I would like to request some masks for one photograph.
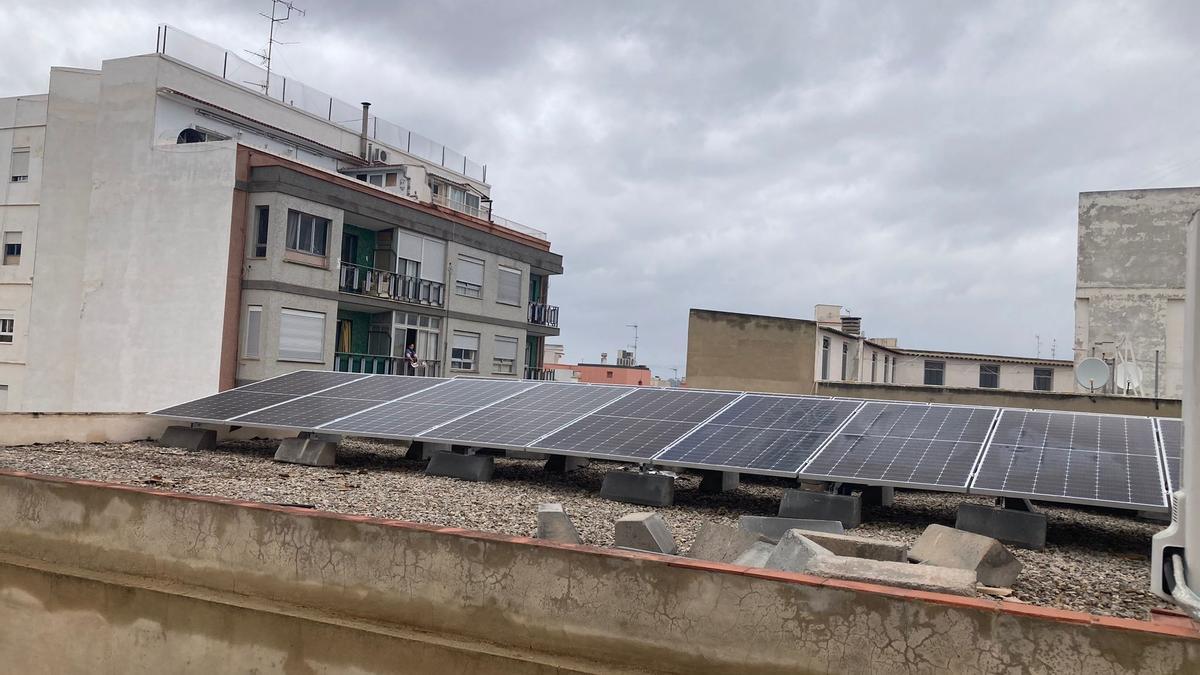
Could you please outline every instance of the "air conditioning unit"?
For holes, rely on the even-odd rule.
[[[372,160],[376,162],[387,163],[389,157],[387,151],[379,148],[374,148],[372,155]]]

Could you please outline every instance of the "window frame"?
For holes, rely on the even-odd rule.
[[[878,352],[873,351],[871,355],[871,382],[875,384],[877,376],[877,372]]]
[[[329,244],[329,238],[332,228],[332,220],[295,209],[288,209],[287,222],[285,237],[285,249],[304,255],[324,259],[328,258]],[[321,240],[320,252],[318,252],[317,240],[318,226],[320,226]],[[308,242],[304,242],[306,225],[308,230],[307,234]]]
[[[1001,368],[999,364],[991,363],[981,363],[979,366],[979,388],[995,389],[999,389]],[[994,384],[985,384],[985,377],[994,377]],[[985,372],[985,369],[993,369],[994,372]]]
[[[255,214],[252,244],[252,258],[266,258],[269,250],[269,226],[270,208],[266,205],[259,205],[255,207]]]
[[[248,360],[261,360],[262,325],[262,319],[263,305],[247,305],[246,322],[242,337],[242,358]],[[251,333],[252,326],[255,328],[253,339]],[[257,326],[252,325],[255,318],[257,322]],[[251,353],[251,346],[253,346],[253,353]]]
[[[458,372],[464,372],[477,373],[479,365],[480,334],[464,331],[452,331],[450,347],[451,349],[450,370]],[[454,346],[460,336],[475,340],[475,349],[470,349]]]
[[[327,313],[284,307],[280,309],[280,325],[276,357],[277,361],[308,363],[326,363],[324,358],[326,343],[326,334],[328,318]],[[319,316],[322,322],[320,349],[321,355],[319,359],[309,356],[294,354],[284,355],[282,346],[284,315],[300,316],[312,319]]]
[[[930,386],[945,386],[945,373],[946,361],[942,360],[924,359],[924,373],[923,384]],[[937,373],[938,382],[931,382],[931,373]]]
[[[499,265],[498,267],[497,303],[517,307],[521,307],[521,299],[522,295],[521,290],[523,274],[520,269]],[[516,279],[516,285],[515,294],[511,300],[500,296],[505,288],[505,284],[503,280],[505,274],[515,275]]]
[[[30,161],[32,157],[31,148],[26,146],[20,147],[12,147],[10,155],[10,167],[9,171],[10,179],[9,183],[25,183],[29,181]],[[24,173],[17,174],[17,155],[24,155]]]
[[[841,369],[841,381],[848,381],[849,353],[849,343],[844,341],[842,342]]]
[[[1033,391],[1054,391],[1053,387],[1054,375],[1054,368],[1050,367],[1035,367],[1033,369]],[[1040,375],[1045,377],[1046,381],[1046,388],[1039,388],[1038,383]]]
[[[455,270],[455,291],[456,295],[478,299],[482,299],[484,284],[484,276],[486,272],[486,264],[485,260],[462,254],[458,254],[458,263]],[[466,281],[461,278],[464,263],[468,265],[479,265],[479,284],[472,281]]]
[[[831,344],[829,337],[822,337],[821,358],[821,380],[829,380],[829,352]]]
[[[493,356],[492,373],[509,375],[516,374],[516,364],[519,353],[519,338],[507,336],[496,335],[493,339]],[[506,345],[511,343],[514,355],[513,358],[503,358],[498,355],[501,343]]]
[[[16,266],[20,264],[21,260],[23,245],[21,231],[5,231],[0,238],[0,265],[5,266]],[[10,250],[16,251],[10,254]],[[9,241],[14,238],[16,241]]]
[[[16,324],[14,311],[0,311],[0,345],[12,345],[15,341],[15,326]]]

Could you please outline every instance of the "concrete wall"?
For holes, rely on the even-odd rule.
[[[813,393],[816,371],[813,356],[816,351],[816,327],[813,322],[786,318],[759,316],[711,310],[693,309],[689,312],[687,366],[688,386],[694,388],[741,390],[789,393]]]
[[[0,446],[10,446],[69,441],[95,443],[117,443],[160,438],[164,429],[173,421],[160,418],[150,417],[140,413],[9,413],[0,415]],[[238,439],[259,437],[268,438],[281,438],[296,435],[292,432],[275,430],[242,428],[232,433],[218,428],[218,437]]]
[[[985,356],[974,358],[953,357],[940,354],[907,353],[899,357],[895,384],[924,385],[925,361],[940,361],[945,364],[944,377],[944,386],[954,388],[980,388],[980,366],[986,364],[1000,366],[999,389],[1018,391],[1033,391],[1034,368],[1048,367],[1053,370],[1052,391],[1066,393],[1075,392],[1073,364],[1048,362],[1044,365],[1029,363],[1016,363],[998,359],[990,359]]]
[[[1153,377],[1155,351],[1159,354],[1159,395],[1176,398],[1182,395],[1183,317],[1186,227],[1193,213],[1200,209],[1200,187],[1080,193],[1079,202],[1075,345],[1076,361],[1092,355],[1111,359],[1116,351],[1128,346],[1142,371],[1142,391],[1147,396],[1155,395]]]
[[[976,405],[1148,416],[1180,417],[1181,403],[1178,399],[1155,399],[1109,395],[1090,395],[1073,393],[1043,392],[924,386],[828,382],[820,382],[816,394],[870,399]]]
[[[1099,617],[1002,601],[957,597],[669,557],[542,543],[524,538],[87,483],[0,473],[0,650],[12,672],[548,672],[799,673],[852,672],[921,673],[935,672],[1192,673],[1200,661],[1200,635],[1194,627]]]

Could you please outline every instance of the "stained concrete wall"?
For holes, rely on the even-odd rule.
[[[695,388],[742,390],[789,393],[813,393],[815,366],[813,355],[819,351],[816,345],[816,324],[811,321],[691,308],[689,315],[687,358],[688,387]]]
[[[1147,189],[1081,193],[1079,197],[1075,345],[1076,361],[1092,355],[1112,360],[1115,352],[1128,346],[1142,371],[1142,391],[1153,397],[1155,352],[1159,357],[1158,395],[1177,398],[1182,395],[1183,346],[1182,341],[1186,257],[1185,250],[1187,224],[1200,206],[1200,188]]]
[[[1200,633],[1192,626],[1164,625],[1039,608],[1011,602],[956,597],[664,556],[619,552],[447,528],[0,472],[0,650],[13,672],[551,672],[638,672],[717,673],[930,672],[1185,673],[1200,667]]]
[[[820,382],[816,392],[821,395],[874,399],[1038,409],[1145,416],[1180,417],[1181,403],[1179,399],[1155,399],[1108,395],[1090,395],[1070,393],[1019,391],[992,389],[891,385],[858,383]]]
[[[95,443],[115,443],[159,438],[167,426],[175,422],[161,418],[150,417],[140,413],[9,413],[0,415],[0,446],[12,446],[69,441]],[[242,428],[232,432],[218,430],[218,439],[271,438],[294,436],[294,432],[277,430]]]

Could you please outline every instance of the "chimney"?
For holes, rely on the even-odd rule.
[[[603,365],[607,365],[607,361],[608,355],[607,353],[601,353],[600,358],[600,363]]]
[[[841,317],[841,330],[846,333],[857,336],[861,335],[861,317]]]
[[[362,108],[362,118],[360,138],[360,156],[365,160],[369,160],[368,153],[368,127],[370,102],[361,102]]]

